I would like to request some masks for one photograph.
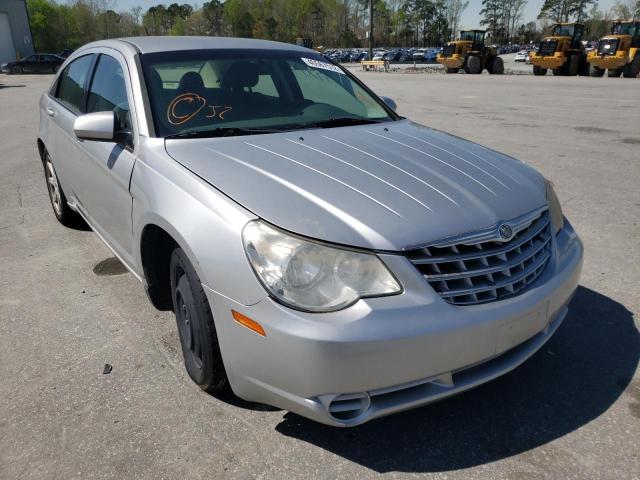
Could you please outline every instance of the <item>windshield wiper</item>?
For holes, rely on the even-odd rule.
[[[199,138],[209,138],[220,137],[235,136],[259,134],[276,133],[278,130],[263,128],[226,127],[217,127],[219,128],[185,132],[167,135],[163,138],[168,139]]]
[[[363,125],[381,123],[383,121],[370,119],[353,117],[335,117],[326,120],[304,124],[301,124],[301,127],[306,128],[330,128],[348,126]]]

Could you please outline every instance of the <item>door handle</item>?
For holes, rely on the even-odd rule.
[[[51,116],[49,117],[54,117],[56,113],[54,112],[56,111],[49,107],[47,107],[46,110],[47,115]]]

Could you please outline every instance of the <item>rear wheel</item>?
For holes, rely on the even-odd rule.
[[[616,78],[621,76],[622,72],[623,69],[621,68],[617,69],[608,69],[607,74],[608,77],[612,78]]]
[[[459,72],[459,68],[446,68],[446,73],[450,74],[457,73]]]
[[[504,63],[501,57],[497,56],[491,56],[487,63],[487,69],[490,74],[504,74]]]
[[[605,71],[606,70],[599,67],[593,66],[595,67],[592,67],[590,74],[593,77],[601,77],[604,75]]]
[[[186,255],[182,249],[176,248],[172,253],[170,263],[170,275],[173,304],[186,370],[192,380],[204,390],[211,393],[219,391],[225,387],[227,379],[221,356],[216,330],[210,306],[199,278]]]
[[[533,75],[538,76],[543,76],[547,74],[547,68],[543,68],[539,66],[534,65],[533,68]]]
[[[43,163],[50,201],[55,215],[58,221],[62,224],[68,227],[74,227],[82,222],[80,215],[74,211],[68,206],[66,197],[61,187],[54,167],[48,152],[44,149],[43,156]]]
[[[636,54],[632,62],[628,63],[624,68],[623,73],[624,78],[633,78],[637,77],[640,72],[640,54]]]
[[[482,69],[482,62],[478,56],[470,56],[467,60],[466,64],[464,68],[465,72],[469,74],[477,74],[481,73]]]

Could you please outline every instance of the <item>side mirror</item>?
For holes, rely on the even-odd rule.
[[[397,109],[397,105],[396,102],[392,99],[388,97],[384,96],[379,97],[384,101],[386,105],[394,111],[398,110]]]
[[[116,131],[115,133],[116,118],[113,111],[100,112],[85,114],[80,116],[75,120],[73,128],[75,134],[78,139],[95,141],[112,142],[116,141]]]

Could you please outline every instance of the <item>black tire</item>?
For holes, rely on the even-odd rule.
[[[216,330],[210,306],[198,276],[182,248],[177,248],[171,253],[170,266],[170,275],[173,304],[186,370],[193,381],[202,389],[210,393],[218,392],[224,389],[227,382],[227,378],[220,351]]]
[[[490,74],[504,74],[504,63],[502,58],[498,56],[491,56],[487,62],[487,69]]]
[[[459,72],[459,68],[446,68],[446,73],[450,74],[457,73]]]
[[[622,72],[623,69],[621,68],[617,69],[608,69],[607,74],[608,77],[613,78],[617,78],[621,76]]]
[[[562,67],[552,69],[552,74],[555,76],[563,76],[565,75],[565,71],[564,66]]]
[[[534,65],[533,68],[533,75],[538,76],[542,76],[546,75],[548,70],[547,68],[543,68],[539,66]]]
[[[69,207],[66,197],[57,177],[51,158],[46,150],[43,150],[42,159],[47,187],[51,204],[54,214],[59,222],[66,227],[75,228],[79,226],[84,222],[81,216]]]
[[[23,67],[19,66],[14,66],[13,68],[12,66],[11,73],[14,74],[19,75],[24,73]]]
[[[587,60],[587,59],[586,55],[581,55],[579,58],[579,62],[578,75],[581,76],[590,76],[590,72],[591,68],[590,64]]]
[[[623,70],[623,74],[624,78],[636,78],[640,72],[640,54],[636,54],[633,60],[625,66]]]
[[[468,56],[464,69],[466,73],[471,74],[480,74],[482,70],[482,62],[478,56]]]
[[[564,72],[563,73],[567,76],[577,76],[579,72],[579,56],[574,54],[570,54],[567,58],[563,67]]]
[[[590,74],[591,77],[602,77],[605,73],[606,70],[599,67],[594,67],[596,66],[592,67]]]

